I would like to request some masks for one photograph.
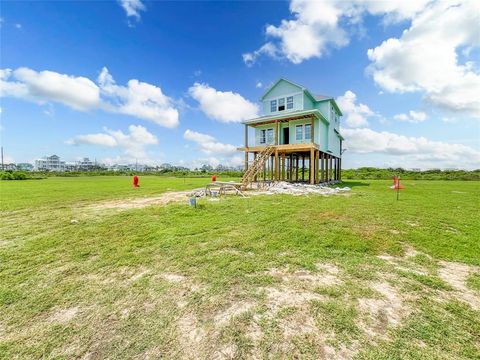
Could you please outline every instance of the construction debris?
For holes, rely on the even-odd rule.
[[[260,192],[262,194],[287,194],[299,196],[300,195],[316,194],[325,195],[330,195],[342,193],[352,190],[348,187],[344,187],[342,188],[338,187],[334,188],[323,185],[313,185],[301,183],[275,182],[277,183],[274,183],[264,191]]]

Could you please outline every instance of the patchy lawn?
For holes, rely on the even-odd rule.
[[[225,198],[215,202],[202,199],[197,209],[188,207],[185,201],[155,203],[154,198],[164,199],[165,191],[183,191],[204,185],[209,179],[177,179],[157,177],[140,177],[141,189],[133,190],[127,177],[100,177],[96,178],[52,178],[44,180],[0,182],[1,208],[0,265],[0,358],[79,358],[92,359],[115,358],[250,358],[471,359],[480,357],[480,225],[479,217],[480,189],[479,182],[405,181],[398,203],[387,181],[350,181],[341,185],[353,187],[350,196],[301,196],[279,195]],[[115,208],[100,205],[126,200],[147,205]]]

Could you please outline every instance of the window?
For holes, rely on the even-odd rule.
[[[306,124],[305,127],[305,140],[311,140],[311,124]]]
[[[278,111],[282,111],[285,110],[285,98],[280,98],[278,101]]]
[[[289,96],[291,97],[287,97],[287,109],[293,109],[293,96]]]
[[[271,129],[267,129],[267,142],[268,144],[272,144],[274,140],[274,132],[273,128],[269,128]]]
[[[295,135],[296,137],[296,141],[302,141],[303,139],[303,125],[296,125]]]
[[[271,106],[271,110],[269,111],[273,112],[276,112],[277,110],[277,101],[275,100],[271,100],[270,104]]]
[[[260,130],[260,138],[259,140],[260,144],[265,144],[266,140],[266,130]]]

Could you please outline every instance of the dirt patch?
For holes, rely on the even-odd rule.
[[[336,265],[328,263],[320,263],[320,262],[315,264],[316,268],[321,271],[326,272],[333,275],[338,275],[340,272],[339,268]]]
[[[62,309],[57,311],[49,317],[49,321],[51,322],[62,323],[66,323],[70,321],[75,317],[79,310],[79,306],[75,307],[74,307],[66,309]]]
[[[235,317],[247,312],[256,305],[252,302],[240,302],[232,304],[229,308],[224,311],[214,316],[214,321],[216,326],[222,326],[226,325]]]
[[[182,283],[186,281],[186,277],[182,275],[178,274],[170,273],[164,273],[160,275],[160,277],[169,282],[174,283]]]
[[[338,268],[333,265],[329,264],[317,264],[317,268],[322,270],[322,274],[313,273],[309,271],[305,270],[296,270],[292,272],[289,271],[288,268],[280,269],[271,269],[267,271],[267,274],[277,278],[284,282],[292,283],[305,284],[312,287],[338,285],[340,281],[337,276],[338,272]]]
[[[236,352],[237,348],[235,344],[226,344],[221,347],[218,351],[214,353],[213,357],[215,360],[228,359],[234,359],[235,357]]]
[[[150,271],[145,269],[132,276],[129,280],[130,282],[134,282],[138,280],[144,276],[145,275],[149,273],[149,272]]]
[[[453,288],[455,293],[456,298],[469,304],[474,310],[480,310],[480,297],[474,292],[466,286],[466,281],[470,274],[478,270],[478,268],[464,264],[452,262],[441,261],[439,262],[440,268],[438,271],[439,277]]]
[[[313,317],[309,315],[306,311],[298,310],[291,314],[281,319],[278,324],[283,333],[283,336],[288,339],[299,335],[312,334],[317,334],[318,330],[315,324]]]
[[[148,206],[159,205],[166,205],[172,202],[177,202],[186,201],[188,196],[191,194],[191,191],[182,191],[180,192],[166,192],[159,196],[155,197],[150,197],[130,199],[125,199],[109,201],[102,202],[91,205],[88,208],[92,210],[110,210],[108,209],[125,210],[143,208]]]
[[[284,307],[298,307],[304,305],[313,300],[324,300],[324,297],[318,294],[312,292],[292,289],[287,287],[281,287],[280,289],[274,288],[269,287],[264,289],[266,293],[267,300],[266,305],[268,309],[270,316],[274,314]]]
[[[362,320],[360,323],[360,327],[364,330],[366,334],[372,337],[385,334],[389,327],[394,327],[398,325],[403,317],[407,315],[407,312],[403,305],[403,302],[399,294],[396,289],[386,282],[379,282],[371,285],[372,289],[378,292],[384,298],[380,299],[362,298],[358,299],[359,307],[362,312],[367,316],[366,321]]]
[[[190,313],[186,313],[179,319],[177,323],[177,327],[179,334],[178,340],[180,340],[181,346],[184,352],[185,358],[192,359],[196,359],[199,355],[199,351],[202,347],[202,345],[206,336],[206,332],[204,330],[200,325],[196,316]]]

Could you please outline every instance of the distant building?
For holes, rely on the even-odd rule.
[[[18,170],[27,171],[31,171],[35,168],[34,167],[32,164],[28,163],[19,163],[17,164],[17,168]]]
[[[95,162],[90,160],[90,159],[86,157],[79,161],[78,161],[76,165],[79,170],[91,170],[95,168],[96,167],[96,163]]]
[[[9,164],[3,164],[3,170],[17,170],[17,168],[16,164],[12,163],[7,163]]]
[[[35,160],[35,169],[39,171],[65,171],[65,162],[60,160],[60,157],[56,155],[51,155],[53,156],[49,156]]]

